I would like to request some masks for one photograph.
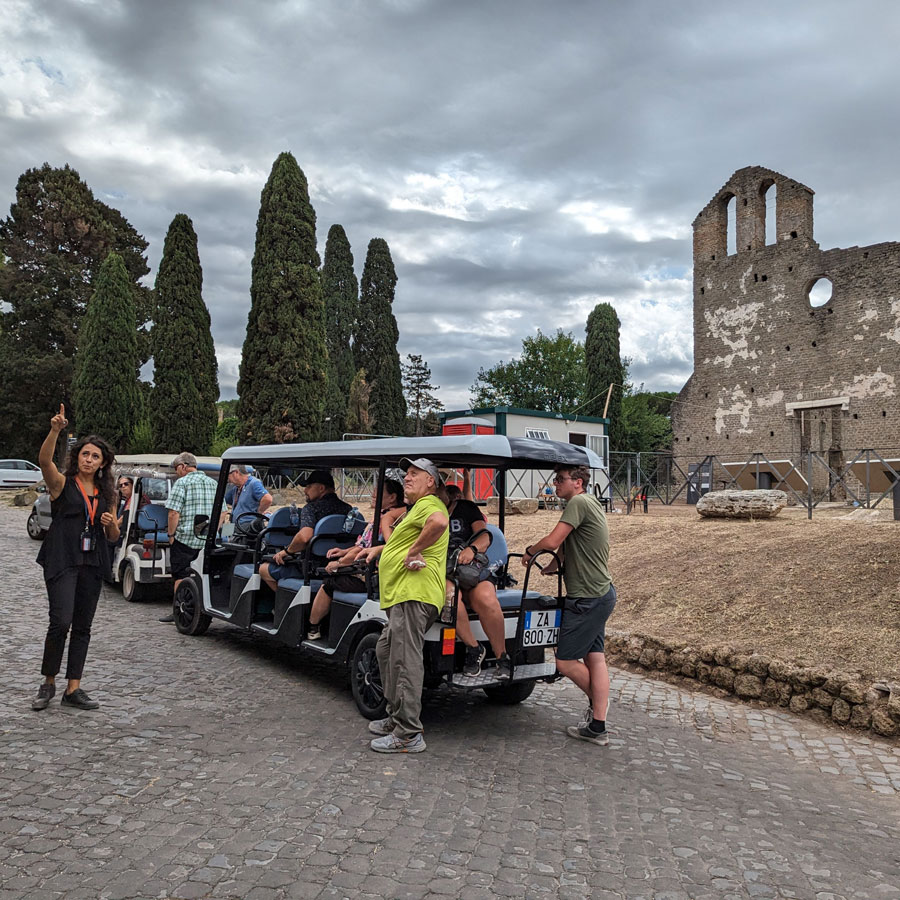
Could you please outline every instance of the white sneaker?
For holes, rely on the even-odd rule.
[[[390,716],[382,719],[374,720],[369,722],[368,729],[371,733],[382,736],[390,734],[393,731],[395,723]]]
[[[423,735],[419,733],[407,739],[402,739],[391,733],[382,737],[376,738],[370,742],[370,748],[376,752],[387,753],[416,753],[424,751],[426,747]]]

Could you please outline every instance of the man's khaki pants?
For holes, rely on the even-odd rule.
[[[437,619],[439,611],[435,605],[410,599],[385,609],[388,623],[382,632],[376,646],[376,654],[387,704],[387,715],[395,722],[394,733],[398,738],[407,739],[423,731],[420,718],[424,671],[424,639],[426,631]]]

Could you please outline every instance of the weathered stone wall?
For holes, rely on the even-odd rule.
[[[813,191],[769,169],[750,167],[737,171],[694,221],[694,372],[672,408],[677,456],[716,455],[726,459],[745,459],[757,451],[774,458],[793,458],[807,449],[835,454],[844,449],[900,448],[900,243],[891,242],[860,248],[821,250],[813,238]],[[776,243],[765,245],[766,190],[773,185],[776,192]],[[811,286],[822,276],[832,281],[832,297],[824,306],[812,307],[808,297]],[[727,201],[735,196],[737,252],[726,255]]]
[[[900,737],[900,685],[866,682],[857,674],[829,670],[823,667],[791,663],[759,654],[741,653],[727,646],[688,647],[642,635],[611,631],[607,634],[606,653],[613,664],[653,671],[674,682],[692,681],[715,688],[721,695],[733,695],[745,701],[756,701],[765,705],[786,707],[795,713],[809,715],[816,719],[873,732],[884,737]]]

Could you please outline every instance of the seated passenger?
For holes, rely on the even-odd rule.
[[[344,574],[327,576],[312,602],[307,639],[318,640],[322,638],[320,624],[329,611],[335,590],[350,593],[363,593],[367,590],[364,578]],[[386,541],[398,519],[407,511],[403,499],[403,486],[395,479],[386,479],[384,483],[380,524],[379,542]],[[328,551],[329,563],[325,566],[326,570],[333,573],[339,568],[351,564],[362,551],[372,546],[373,523],[369,522],[354,546],[347,549],[338,548]],[[373,490],[372,499],[373,507],[377,499],[377,493]]]
[[[234,524],[243,513],[253,513],[264,514],[272,504],[273,498],[267,490],[260,479],[250,473],[250,469],[244,465],[235,465],[228,474],[229,487],[226,491],[225,503],[231,506],[230,521]],[[247,524],[249,517],[245,517],[243,524]]]
[[[333,478],[327,470],[315,470],[301,483],[308,503],[300,510],[300,528],[287,547],[274,555],[273,562],[261,564],[259,572],[264,581],[272,590],[276,590],[278,581],[288,578],[302,578],[303,574],[299,565],[285,562],[288,554],[301,554],[313,536],[316,523],[325,516],[336,514],[347,516],[352,507],[337,497]]]
[[[468,616],[468,609],[472,609],[477,614],[497,660],[496,677],[508,680],[511,676],[511,662],[505,650],[505,623],[496,592],[496,577],[486,568],[482,573],[481,580],[473,589],[458,592],[463,603],[458,603],[456,629],[459,637],[467,647],[464,674],[472,676],[479,675],[487,650],[474,638]],[[462,496],[462,492],[457,485],[448,485],[449,505],[450,553],[462,546],[475,534],[486,530],[485,519],[476,505]],[[464,547],[459,551],[458,562],[465,564],[471,562],[477,549],[484,553],[490,542],[486,534],[483,539],[476,539],[474,546]],[[448,594],[455,591],[455,585],[448,579],[447,587]]]

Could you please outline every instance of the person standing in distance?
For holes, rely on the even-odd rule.
[[[387,705],[387,718],[369,722],[369,731],[380,736],[370,742],[371,750],[384,753],[417,753],[426,749],[420,716],[424,673],[424,642],[426,632],[436,620],[444,603],[448,529],[448,510],[437,494],[442,486],[437,466],[428,458],[402,459],[399,466],[405,471],[404,495],[411,509],[398,523],[385,544],[363,551],[358,558],[368,562],[380,556],[379,571],[380,604],[388,619],[375,648]]]
[[[167,531],[170,542],[170,567],[173,580],[173,613],[161,618],[161,622],[174,623],[174,597],[181,581],[191,574],[190,563],[197,557],[205,542],[205,538],[194,534],[194,520],[197,515],[211,516],[217,483],[197,470],[197,459],[192,453],[182,452],[171,462],[177,478],[166,503],[168,511]]]
[[[542,549],[557,552],[563,564],[563,576],[567,593],[556,653],[557,670],[570,679],[588,696],[589,705],[581,725],[567,727],[568,736],[600,745],[609,744],[605,721],[609,703],[609,675],[604,653],[605,625],[616,603],[616,593],[608,570],[609,544],[608,526],[603,508],[593,495],[587,492],[590,476],[589,468],[581,466],[557,466],[553,480],[557,496],[566,501],[566,507],[557,525],[548,535],[526,549],[522,561],[525,566]],[[543,570],[547,574],[555,570],[552,564]]]
[[[44,710],[55,694],[55,679],[60,669],[67,637],[71,628],[66,675],[68,685],[60,701],[63,705],[85,710],[95,710],[100,706],[80,686],[103,577],[110,569],[109,542],[119,538],[115,507],[114,479],[111,471],[115,453],[106,441],[93,435],[81,439],[70,449],[64,474],[52,462],[59,435],[67,427],[64,405],[60,404],[59,414],[52,416],[49,433],[41,445],[38,459],[51,500],[52,523],[36,560],[43,567],[49,602],[49,625],[45,641],[41,672],[45,679],[32,703],[33,710]]]

